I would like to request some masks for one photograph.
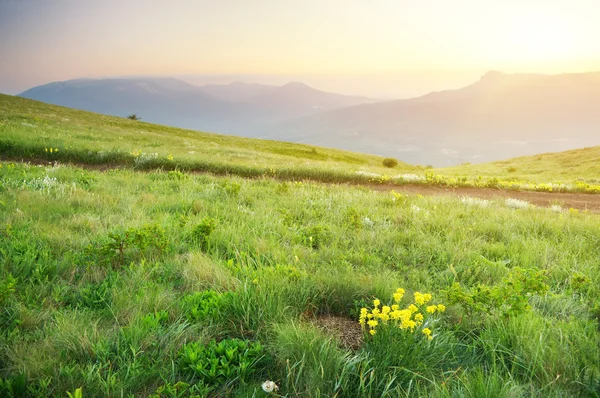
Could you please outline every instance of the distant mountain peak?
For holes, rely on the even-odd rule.
[[[491,70],[487,72],[481,77],[481,80],[494,80],[500,78],[506,77],[508,75],[503,72],[495,70]]]
[[[306,84],[302,82],[290,82],[281,86],[281,88],[298,88],[309,89],[313,89],[313,88]]]

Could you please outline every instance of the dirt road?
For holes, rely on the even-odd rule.
[[[447,188],[431,186],[411,184],[403,185],[370,185],[375,190],[389,191],[394,190],[399,193],[430,195],[450,195],[464,197],[466,196],[484,199],[508,198],[512,198],[526,201],[534,205],[548,207],[556,204],[566,209],[571,208],[582,210],[588,210],[596,213],[600,213],[600,195],[596,194],[574,193],[519,191],[495,189],[496,188],[477,188],[469,187]]]

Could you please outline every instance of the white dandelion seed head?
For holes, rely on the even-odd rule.
[[[261,388],[262,386],[263,391],[270,393],[274,391],[277,391],[279,388],[275,382],[268,380],[264,382],[263,382]]]

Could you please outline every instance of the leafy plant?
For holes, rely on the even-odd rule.
[[[69,392],[67,392],[68,397],[71,398],[83,398],[83,396],[82,387],[78,387],[73,393]]]
[[[208,243],[208,239],[215,229],[216,225],[215,220],[207,217],[203,219],[200,223],[193,227],[190,234],[190,240],[194,243],[200,246],[202,250],[206,250]]]
[[[136,113],[132,113],[127,116],[127,119],[138,121],[141,120],[141,116],[140,118]]]
[[[167,383],[157,388],[155,392],[149,395],[149,398],[198,398],[207,396],[212,388],[206,386],[202,383],[198,383],[193,385],[180,381],[174,384]]]
[[[10,273],[2,280],[0,280],[0,307],[3,307],[6,300],[15,292],[15,288],[17,280]]]
[[[541,294],[547,292],[549,287],[545,282],[545,273],[540,270],[531,268],[525,269],[515,267],[509,275],[503,281],[500,285],[493,286],[489,286],[481,284],[470,290],[466,290],[456,281],[446,292],[450,304],[459,304],[465,311],[468,318],[473,319],[474,316],[482,313],[490,315],[494,315],[498,314],[504,316],[519,314],[529,310],[530,306],[528,302],[529,297],[534,294]]]
[[[112,263],[113,268],[118,268],[123,266],[131,257],[135,252],[139,255],[143,255],[149,250],[153,250],[159,254],[165,250],[169,242],[166,232],[163,228],[157,225],[147,225],[140,228],[128,228],[127,230],[119,232],[112,232],[108,234],[108,241],[101,245],[100,250],[106,260]]]
[[[13,398],[25,396],[27,391],[27,381],[25,373],[19,375],[6,378],[0,378],[0,396]]]
[[[182,181],[188,178],[189,176],[186,174],[178,170],[173,170],[168,172],[168,178],[172,180],[181,181]]]
[[[188,319],[195,321],[201,321],[207,319],[211,319],[218,320],[227,304],[233,294],[229,292],[219,293],[212,290],[207,290],[205,291],[197,292],[187,296],[182,299],[182,308]]]
[[[215,386],[219,386],[239,380],[243,382],[247,381],[249,377],[263,358],[263,348],[259,342],[251,342],[247,340],[233,339],[228,339],[218,342],[211,340],[206,346],[197,342],[186,344],[183,348],[180,355],[180,363],[183,369],[189,372],[206,384]]]
[[[302,231],[302,239],[305,245],[314,249],[319,249],[322,245],[327,243],[330,238],[330,231],[327,226],[318,224],[304,229]]]

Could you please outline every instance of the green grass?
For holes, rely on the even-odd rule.
[[[515,179],[540,183],[561,181],[565,182],[578,180],[596,184],[600,182],[600,146],[554,153],[546,153],[533,156],[521,157],[507,160],[481,164],[467,164],[458,166],[436,169],[436,173],[452,176],[467,176],[471,178],[479,176],[488,178],[493,177],[508,180]]]
[[[126,169],[92,170],[62,165],[57,167],[1,162],[0,175],[0,396],[65,396],[81,387],[84,397],[127,396],[263,396],[260,385],[265,379],[277,382],[280,396],[332,397],[429,396],[449,397],[514,396],[598,396],[600,392],[600,272],[598,260],[600,217],[584,212],[555,212],[542,208],[512,209],[499,200],[484,208],[468,205],[452,197],[401,196],[357,187],[205,175],[159,170],[143,172]],[[357,320],[359,307],[377,297],[387,303],[398,286],[407,290],[403,306],[411,302],[414,291],[429,292],[448,307],[433,327],[434,339],[400,330],[386,332],[384,324],[356,350],[346,349],[335,336],[317,327],[319,315],[334,315]],[[260,357],[249,356],[242,374],[236,364],[224,383],[211,384],[212,378],[184,364],[184,347],[210,346],[212,340],[233,344],[237,339],[260,342]],[[475,300],[469,303],[445,293],[456,283]],[[530,293],[488,296],[475,290]],[[540,271],[541,282],[518,269]],[[536,290],[539,281],[549,289]],[[515,302],[532,306],[518,309]]]
[[[359,170],[379,173],[390,172],[389,168],[384,167],[382,157],[298,144],[245,138],[180,129],[70,109],[21,98],[0,94],[0,155],[13,159],[60,161],[96,165],[134,167],[138,169],[152,169],[159,167],[170,170],[177,169],[255,177],[266,175],[287,179],[310,179],[332,182],[353,182],[368,181],[365,177],[354,173]],[[402,163],[394,167],[397,172],[415,170],[413,166]]]

